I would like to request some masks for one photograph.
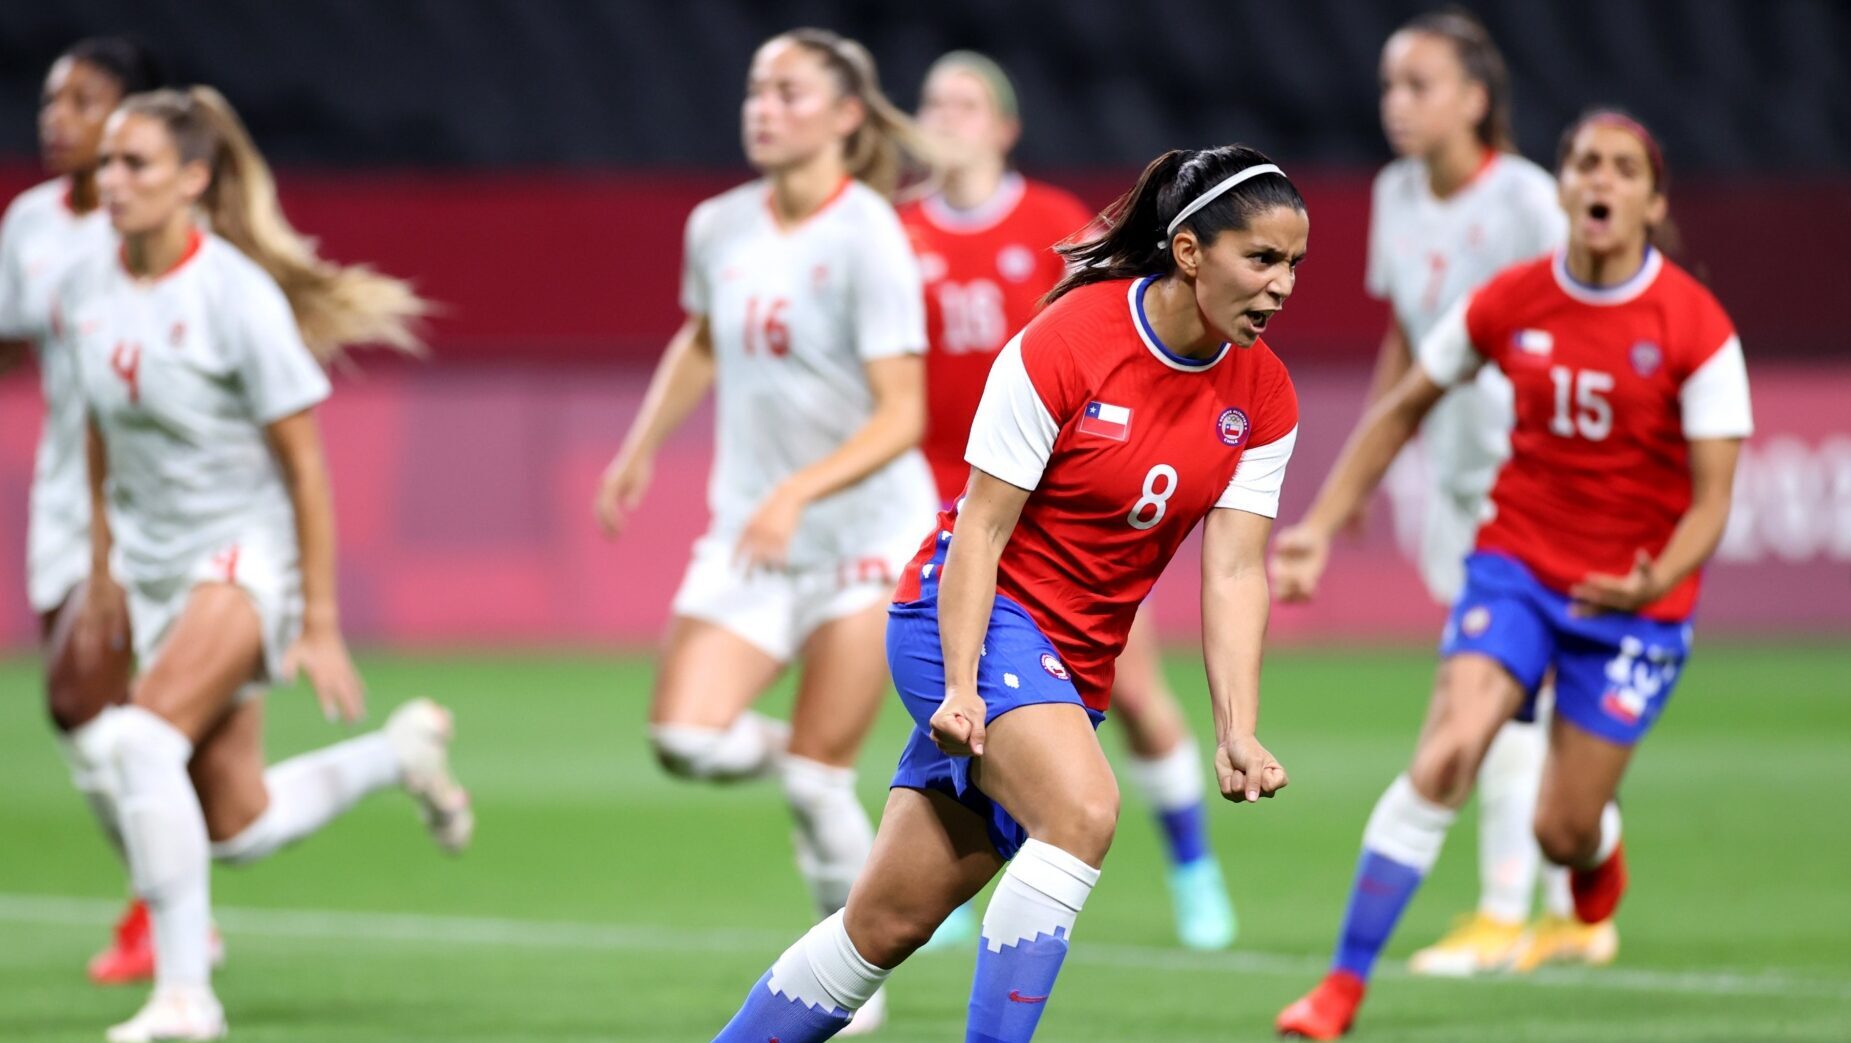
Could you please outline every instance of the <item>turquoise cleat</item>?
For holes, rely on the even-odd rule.
[[[1196,950],[1223,950],[1232,946],[1238,933],[1238,922],[1217,861],[1211,856],[1171,867],[1168,880],[1172,897],[1178,938],[1185,947]]]
[[[943,921],[929,940],[921,947],[920,951],[941,951],[965,945],[975,939],[978,933],[978,920],[971,903],[967,902],[957,908]]]

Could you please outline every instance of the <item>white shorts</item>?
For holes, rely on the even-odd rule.
[[[88,524],[75,524],[51,511],[38,509],[36,502],[29,518],[27,541],[27,582],[29,603],[36,613],[43,614],[58,610],[90,575],[92,551]]]
[[[696,541],[691,561],[672,603],[672,613],[720,625],[782,663],[792,660],[812,632],[821,625],[852,614],[891,598],[901,572],[917,551],[924,528],[918,534],[865,556],[846,558],[839,565],[747,575],[733,561],[736,539],[709,533]]]
[[[1433,490],[1423,506],[1419,568],[1422,579],[1432,596],[1441,604],[1450,607],[1462,591],[1465,577],[1464,560],[1472,552],[1486,501],[1481,497],[1462,498],[1443,490]]]
[[[301,632],[303,610],[300,575],[294,539],[246,538],[205,556],[168,579],[126,581],[132,638],[139,667],[144,671],[155,662],[176,621],[181,617],[193,589],[201,584],[228,582],[245,592],[258,614],[263,644],[260,672],[237,694],[240,702],[261,693],[281,676],[282,659]]]

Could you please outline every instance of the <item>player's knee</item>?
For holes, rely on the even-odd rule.
[[[649,730],[649,738],[653,752],[658,762],[667,773],[680,778],[698,780],[711,779],[725,733],[718,729],[676,725],[652,725]]]
[[[1076,793],[1030,831],[1032,836],[1069,852],[1090,864],[1099,865],[1113,842],[1120,809],[1119,793],[1115,787],[1102,786],[1089,793]]]
[[[263,859],[282,847],[282,837],[274,816],[262,813],[241,829],[222,839],[214,839],[210,845],[211,858],[217,863],[232,866],[244,866]]]
[[[1479,760],[1468,737],[1442,728],[1434,731],[1422,744],[1409,771],[1410,780],[1423,798],[1448,807],[1459,807],[1469,794]]]
[[[1543,812],[1538,814],[1534,826],[1536,839],[1545,857],[1552,863],[1565,866],[1583,865],[1593,857],[1599,849],[1601,837],[1600,820],[1598,814],[1583,822],[1564,814]]]
[[[845,911],[845,927],[855,948],[862,958],[879,967],[891,968],[901,963],[928,941],[937,927],[922,910],[903,908],[870,908],[869,904],[851,901]]]

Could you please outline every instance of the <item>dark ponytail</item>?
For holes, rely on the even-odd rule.
[[[1097,237],[1064,243],[1056,248],[1068,263],[1067,273],[1045,298],[1048,304],[1076,288],[1098,282],[1170,274],[1175,268],[1168,225],[1190,203],[1222,181],[1247,168],[1272,162],[1262,152],[1246,146],[1232,145],[1203,150],[1171,150],[1148,164],[1134,187],[1099,215],[1105,231]],[[1223,231],[1246,229],[1253,218],[1278,206],[1304,212],[1305,201],[1285,175],[1268,173],[1244,181],[1192,214],[1177,230],[1190,229],[1205,247]]]
[[[65,50],[59,58],[89,64],[115,80],[123,96],[150,91],[167,86],[167,75],[159,59],[151,50],[135,39],[123,36],[100,36],[81,39]]]

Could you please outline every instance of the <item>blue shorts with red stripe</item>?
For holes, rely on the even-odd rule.
[[[887,654],[894,685],[915,726],[899,760],[891,787],[938,791],[952,797],[984,819],[991,842],[1003,859],[1011,858],[1028,838],[1025,828],[970,780],[971,758],[944,755],[931,740],[929,721],[944,698],[945,673],[938,627],[937,574],[942,568],[949,541],[942,539],[935,557],[924,566],[920,600],[891,605],[887,630]],[[1019,604],[1001,594],[997,596],[977,669],[978,694],[986,703],[986,724],[1021,706],[1051,703],[1070,703],[1085,709],[1096,729],[1105,714],[1085,707],[1053,645]]]
[[[1486,655],[1504,665],[1528,695],[1521,717],[1532,717],[1535,696],[1550,668],[1554,668],[1555,712],[1587,732],[1623,745],[1634,745],[1653,725],[1669,700],[1692,644],[1689,621],[1662,621],[1629,614],[1571,615],[1569,597],[1542,584],[1524,565],[1505,555],[1480,551],[1467,557],[1465,588],[1455,602],[1439,648],[1442,657],[1468,652]]]

